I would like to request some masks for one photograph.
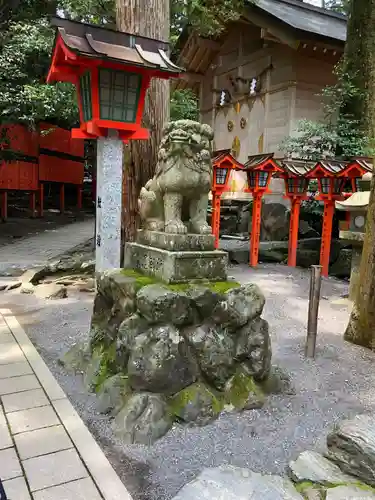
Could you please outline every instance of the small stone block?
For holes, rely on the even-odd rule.
[[[18,363],[15,363],[7,365],[0,365],[0,379],[4,379],[14,377],[18,377],[24,375],[28,375],[33,374],[32,370],[30,366],[27,362],[22,362]]]
[[[146,230],[137,230],[137,241],[139,244],[163,249],[170,251],[214,251],[215,236],[211,234],[204,235],[196,234],[175,234]]]
[[[9,448],[13,446],[13,444],[9,431],[5,416],[1,410],[0,411],[0,449],[2,449]],[[2,477],[1,474],[1,470],[0,473],[0,478]]]
[[[0,395],[2,395],[20,392],[32,389],[40,388],[40,385],[37,379],[34,375],[26,375],[22,376],[14,377],[7,379],[0,379]]]
[[[7,414],[8,420],[13,434],[29,431],[56,425],[60,423],[51,405],[42,407],[19,411]]]
[[[16,445],[20,458],[23,460],[34,457],[68,449],[73,447],[73,445],[63,426],[60,425],[36,430],[15,435],[14,437]]]
[[[75,449],[71,449],[29,459],[22,462],[31,491],[40,490],[72,481],[89,476],[79,457]]]
[[[86,478],[80,480],[66,483],[59,486],[48,488],[34,493],[34,500],[102,500],[93,482],[90,478]]]
[[[22,476],[22,471],[16,452],[14,448],[10,448],[5,450],[0,451],[0,470],[1,478],[3,481],[17,477]]]
[[[22,477],[17,478],[8,480],[3,483],[4,489],[8,499],[11,500],[32,500],[28,490],[25,479]]]
[[[34,389],[36,390],[25,391],[20,393],[10,394],[2,396],[2,402],[6,413],[19,411],[48,405],[49,402],[43,390],[41,389]]]
[[[147,275],[155,276],[158,279],[168,283],[180,283],[187,282],[191,280],[214,281],[225,281],[227,277],[228,253],[221,251],[190,251],[172,252],[162,249],[147,246],[136,243],[127,243],[125,247],[125,263],[124,267],[136,270]]]
[[[25,361],[26,359],[22,351],[18,345],[14,343],[5,343],[0,345],[0,365],[13,363]]]

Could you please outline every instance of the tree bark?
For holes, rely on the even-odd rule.
[[[375,33],[374,29],[375,15],[375,0],[351,0],[348,24],[347,37],[344,56],[344,66],[345,72],[349,74],[355,87],[361,91],[359,95],[352,98],[346,103],[345,112],[352,115],[354,119],[358,121],[363,132],[370,138],[374,138],[374,115],[375,105],[373,97],[374,75]]]
[[[355,78],[355,83],[364,93],[363,98],[352,102],[352,111],[360,121],[363,131],[373,141],[375,137],[375,33],[374,29],[375,23],[375,0],[352,0],[346,51],[346,67],[351,71],[357,71]],[[375,350],[375,176],[371,184],[371,192],[367,218],[366,232],[362,255],[360,270],[360,284],[347,329],[345,333],[345,339],[352,342]]]
[[[122,217],[123,241],[130,241],[134,239],[139,222],[138,209],[138,197],[142,186],[153,176],[157,159],[157,150],[161,137],[163,126],[169,118],[169,81],[153,79],[147,93],[143,121],[143,126],[150,130],[150,139],[146,141],[131,141],[124,148],[123,189],[123,213]],[[116,16],[117,28],[122,31],[165,41],[169,41],[169,26],[170,22],[169,7],[169,0],[116,0]]]

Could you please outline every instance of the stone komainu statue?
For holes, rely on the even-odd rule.
[[[141,191],[139,201],[139,209],[144,229],[182,234],[186,233],[211,234],[211,229],[206,220],[207,215],[208,195],[211,188],[212,176],[211,143],[213,136],[213,132],[210,126],[189,120],[180,120],[167,124],[163,131],[163,137],[160,145],[155,175]]]

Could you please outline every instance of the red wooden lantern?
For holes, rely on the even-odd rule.
[[[72,83],[77,87],[81,127],[72,131],[72,138],[90,138],[105,137],[111,129],[117,130],[120,139],[147,139],[150,133],[141,126],[146,92],[151,79],[155,77],[165,79],[178,76],[182,70],[173,64],[167,56],[168,44],[164,42],[58,18],[53,18],[53,24],[58,27],[49,74],[46,82],[63,81]]]
[[[333,218],[335,210],[335,201],[343,198],[343,192],[347,179],[339,175],[348,167],[348,162],[344,161],[328,160],[318,162],[315,167],[305,176],[310,179],[315,177],[318,181],[319,187],[319,195],[316,199],[324,201],[323,227],[320,254],[320,264],[322,267],[322,275],[327,277],[329,272],[330,252],[332,234]]]
[[[227,191],[231,170],[238,169],[242,170],[245,167],[235,159],[230,152],[230,150],[221,150],[213,153],[213,169],[212,192],[212,231],[215,237],[215,248],[218,248],[219,243],[220,225],[220,213],[221,197],[223,192]]]
[[[273,173],[282,173],[283,171],[273,158],[273,154],[263,154],[259,155],[250,156],[247,163],[244,166],[247,176],[248,187],[245,190],[245,192],[251,192],[253,196],[252,230],[251,235],[250,264],[254,268],[258,263],[261,221],[261,214],[262,198],[263,194],[269,192],[269,186]]]
[[[288,254],[288,266],[296,267],[297,255],[298,235],[301,201],[307,198],[307,192],[309,184],[309,179],[305,177],[308,172],[315,164],[303,161],[291,160],[282,160],[282,166],[285,172],[281,175],[284,179],[285,185],[286,197],[290,199],[291,205]]]

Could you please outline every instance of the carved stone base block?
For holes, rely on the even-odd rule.
[[[214,251],[215,236],[211,234],[206,235],[194,234],[173,234],[148,230],[137,230],[137,242],[141,244],[171,251]]]
[[[225,281],[227,277],[228,253],[221,251],[171,251],[159,248],[148,246],[138,243],[127,243],[125,246],[125,260],[124,267],[133,269],[145,274],[153,276],[167,283],[181,283],[193,280]]]

